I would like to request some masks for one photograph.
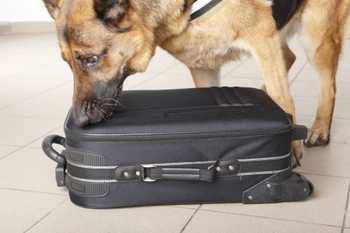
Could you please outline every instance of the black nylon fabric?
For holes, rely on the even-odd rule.
[[[150,183],[137,181],[113,182],[113,171],[100,167],[135,166],[149,164],[180,163],[188,162],[192,164],[176,166],[182,168],[207,168],[208,164],[192,165],[199,162],[212,161],[233,161],[241,159],[252,159],[277,158],[290,154],[293,129],[289,117],[261,90],[249,88],[223,88],[170,90],[158,91],[132,91],[124,93],[121,100],[125,108],[112,119],[99,125],[81,129],[75,126],[69,114],[65,125],[66,145],[65,156],[68,160],[66,182],[72,202],[84,207],[95,208],[108,208],[149,205],[199,203],[241,202],[243,191],[272,176],[269,172],[289,169],[290,157],[268,163],[248,162],[239,172],[267,172],[267,174],[256,174],[240,176],[217,176],[212,183],[189,181],[168,181],[164,180]],[[100,179],[107,181],[101,183]],[[169,165],[164,167],[174,167]]]

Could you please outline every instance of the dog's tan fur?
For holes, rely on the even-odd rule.
[[[93,9],[93,0],[44,0],[55,19],[60,36],[60,44],[65,58],[72,67],[75,77],[75,101],[87,98],[92,84],[79,69],[73,53],[78,51],[82,53],[97,53],[104,47],[108,46],[111,50],[104,59],[99,69],[95,72],[88,74],[90,80],[105,79],[113,78],[111,74],[125,65],[137,73],[145,70],[157,46],[162,47],[184,63],[190,68],[196,87],[218,86],[219,82],[220,67],[227,62],[239,59],[242,54],[249,53],[255,57],[260,65],[267,93],[285,110],[295,116],[295,110],[293,100],[290,94],[287,77],[287,72],[295,60],[295,56],[288,46],[286,39],[298,31],[306,43],[309,59],[320,74],[321,91],[317,115],[307,142],[309,146],[323,145],[328,143],[334,107],[336,90],[335,81],[338,62],[341,50],[346,22],[349,14],[350,0],[306,0],[295,16],[282,31],[278,31],[272,15],[271,8],[265,0],[224,0],[208,13],[192,22],[188,22],[190,11],[185,7],[191,5],[191,1],[179,0],[128,0],[129,6],[124,16],[115,23],[120,27],[131,27],[130,31],[123,33],[114,32],[98,20]],[[64,30],[68,31],[70,41],[63,37]],[[78,34],[80,38],[74,38],[74,32]]]

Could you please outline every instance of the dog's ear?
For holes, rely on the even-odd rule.
[[[129,7],[129,0],[94,0],[94,8],[96,12],[97,17],[106,24],[106,25],[119,32],[123,32],[128,31],[129,27],[130,26],[121,26],[120,24],[123,19],[125,16]]]
[[[48,11],[51,16],[51,17],[55,19],[58,14],[60,7],[60,6],[63,1],[64,0],[43,0],[44,3]]]

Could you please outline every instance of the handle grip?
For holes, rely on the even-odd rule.
[[[57,144],[62,146],[65,147],[65,138],[62,137],[57,135],[51,135],[47,137],[46,137],[43,142],[42,144],[42,148],[45,154],[51,159],[56,162],[60,165],[65,165],[66,161],[65,157],[55,150],[53,147],[54,144]]]

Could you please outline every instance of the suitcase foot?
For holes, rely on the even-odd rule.
[[[313,191],[313,186],[311,182],[301,175],[290,171],[279,173],[266,179],[249,189],[243,192],[242,203],[247,204],[256,204],[271,203],[288,202],[303,201],[312,195]]]

